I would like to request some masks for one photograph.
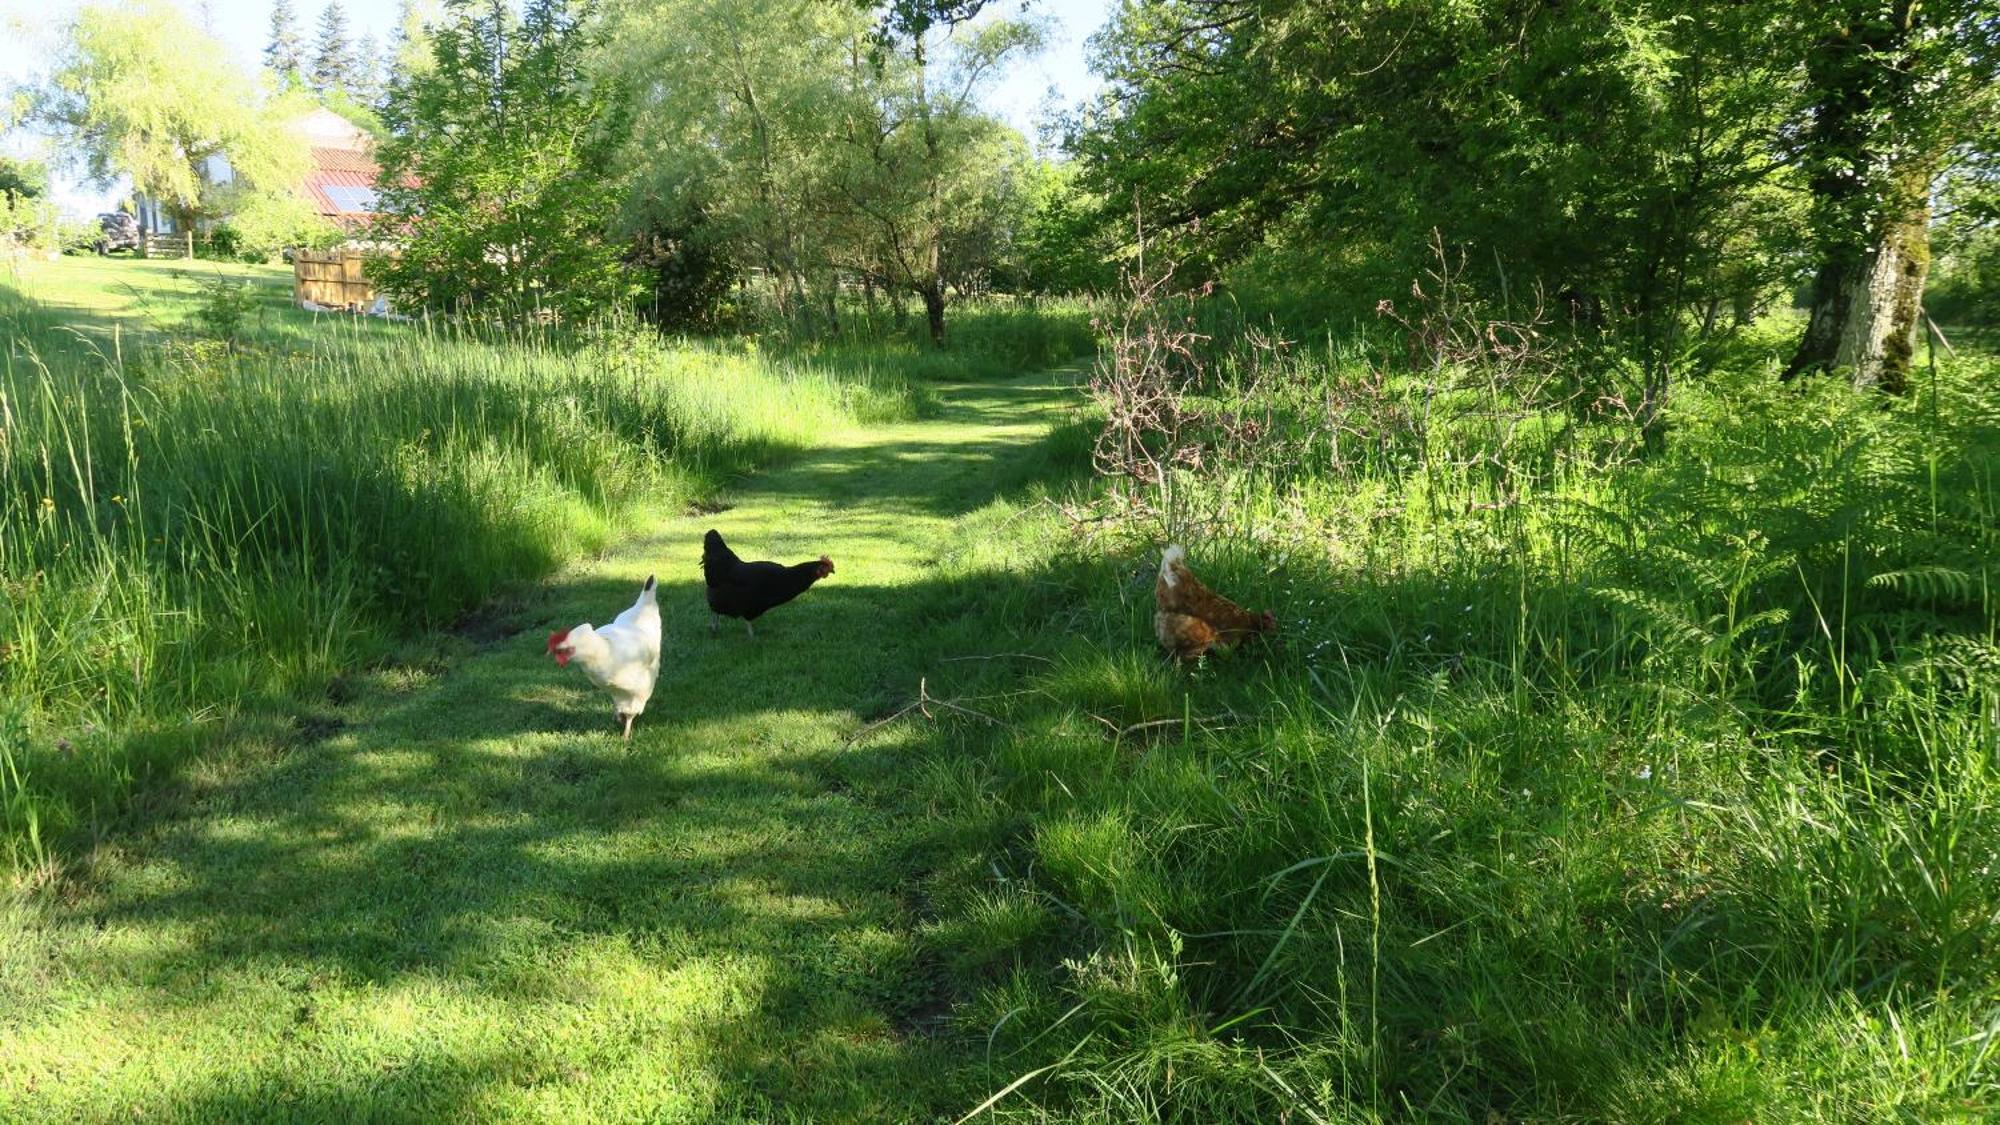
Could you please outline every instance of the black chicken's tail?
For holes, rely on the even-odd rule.
[[[733,568],[740,563],[740,559],[726,544],[717,530],[709,529],[704,537],[703,566],[705,576],[712,578],[717,576],[719,572]]]

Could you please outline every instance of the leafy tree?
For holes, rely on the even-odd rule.
[[[347,88],[354,79],[356,64],[352,46],[348,38],[347,18],[340,0],[328,0],[320,18],[312,68],[313,87],[321,92]]]
[[[1036,161],[1029,169],[1025,189],[1025,212],[1017,234],[1016,250],[1017,288],[1042,293],[1069,293],[1109,290],[1116,281],[1113,259],[1118,250],[1111,233],[1113,222],[1102,199],[1086,191],[1080,180],[1080,171],[1073,162]]]
[[[456,0],[433,30],[430,67],[393,83],[383,111],[392,135],[380,148],[384,237],[400,242],[401,254],[375,267],[383,286],[406,305],[452,311],[486,311],[521,320],[546,312],[576,317],[631,300],[635,288],[606,223],[616,209],[618,188],[607,167],[624,130],[615,88],[587,81],[582,67],[593,45],[578,14],[562,0],[533,0],[518,21],[503,0],[482,5]]]
[[[1806,330],[1784,376],[1849,367],[1857,381],[1900,393],[1907,385],[1930,253],[1932,187],[1951,154],[1989,122],[2000,101],[2000,15],[1980,0],[1920,4],[1912,0],[1847,0],[1804,7],[1798,34],[1811,44],[1805,59],[1809,124],[1803,135],[1801,155],[1810,177],[1816,267]]]
[[[944,344],[948,284],[993,258],[990,238],[986,251],[967,254],[990,228],[1000,195],[1026,159],[1025,142],[1013,130],[977,109],[977,98],[1013,58],[1040,50],[1041,29],[1025,21],[995,21],[976,28],[966,23],[984,7],[983,0],[896,0],[880,18],[870,128],[858,134],[866,143],[849,146],[842,191],[877,247],[892,280],[922,299],[932,344]],[[942,32],[956,32],[946,53],[940,40]]]
[[[0,154],[0,251],[23,247],[35,249],[57,249],[50,239],[60,239],[60,224],[53,203],[47,199],[48,169],[42,161]]]
[[[1623,347],[1644,373],[1636,406],[1656,437],[1672,372],[1733,323],[1718,310],[1752,308],[1788,274],[1796,220],[1787,165],[1771,148],[1786,123],[1799,65],[1788,27],[1771,6],[1622,1],[1580,6],[1496,0],[1447,5],[1137,0],[1095,44],[1111,88],[1075,134],[1094,189],[1111,198],[1134,199],[1211,272],[1275,246],[1293,248],[1309,270],[1332,273],[1357,314],[1416,275],[1435,230],[1466,257],[1474,280],[1494,303],[1522,307],[1539,290]]]
[[[712,330],[721,324],[723,307],[738,276],[737,266],[729,257],[728,248],[698,212],[678,225],[660,219],[636,237],[630,260],[646,278],[649,292],[641,304],[641,313],[664,331],[685,332]]]
[[[1936,256],[1924,296],[1925,312],[1945,324],[2000,324],[2000,146],[1991,135],[1960,156],[1942,178],[1936,196],[1940,208],[1932,231]],[[1989,131],[2000,134],[2000,122],[1989,127]]]
[[[348,93],[360,104],[373,107],[381,101],[383,86],[382,80],[383,60],[381,51],[373,33],[368,31],[359,39],[354,52],[354,67],[347,86]]]
[[[295,11],[291,0],[273,0],[270,16],[269,37],[263,53],[264,65],[282,81],[301,85],[305,67],[302,41],[297,28]]]
[[[438,18],[439,12],[434,0],[398,0],[396,23],[384,61],[384,87],[395,78],[413,76],[426,70],[431,66],[430,24]]]
[[[185,230],[210,209],[213,193],[205,172],[211,157],[226,156],[239,187],[283,190],[304,174],[305,146],[284,127],[297,108],[281,99],[264,99],[247,74],[235,67],[224,45],[196,29],[177,8],[161,0],[134,0],[118,7],[87,6],[66,26],[56,71],[38,97],[37,116],[61,134],[64,150],[80,160],[92,180],[104,185],[121,175],[130,176],[136,190],[162,201]]]
[[[0,154],[0,199],[12,203],[40,198],[46,195],[49,183],[48,167],[43,161]]]
[[[819,286],[831,311],[835,277],[859,277],[872,289],[878,282],[923,299],[932,340],[943,342],[945,308],[952,293],[984,287],[997,258],[1011,252],[1028,154],[1019,135],[977,109],[977,97],[1009,60],[1039,43],[1035,28],[1015,21],[953,28],[979,4],[842,5],[796,0],[684,0],[626,9],[609,39],[610,68],[639,93],[629,157],[637,199],[668,214],[700,213],[743,261],[766,270],[788,308],[804,305],[808,286]]]
[[[287,249],[326,247],[338,243],[344,235],[340,229],[318,214],[311,203],[294,191],[247,191],[233,194],[222,210],[228,217],[215,231],[217,243],[229,242],[232,256],[248,262],[268,262]]]
[[[323,107],[337,114],[367,133],[378,141],[385,139],[388,133],[388,128],[381,114],[379,103],[371,104],[360,101],[354,93],[344,89],[334,89],[319,97]]]
[[[745,265],[763,269],[786,308],[803,302],[809,280],[828,281],[835,265],[867,258],[843,220],[847,211],[830,193],[825,159],[849,99],[860,96],[848,79],[866,52],[871,26],[861,9],[804,0],[686,0],[623,9],[606,40],[606,69],[635,92],[633,132],[624,157],[633,182],[623,222],[636,232],[692,226],[695,217]]]

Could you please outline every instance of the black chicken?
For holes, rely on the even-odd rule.
[[[703,561],[708,604],[712,612],[711,632],[717,628],[720,616],[740,617],[754,640],[753,622],[758,616],[799,596],[818,581],[834,573],[834,563],[827,557],[790,566],[770,561],[744,562],[728,547],[718,532],[711,529],[705,535]]]

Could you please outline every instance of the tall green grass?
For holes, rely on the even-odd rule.
[[[995,1107],[1001,1115],[1109,1121],[1992,1119],[2000,1110],[2000,598],[2000,362],[1948,364],[1904,401],[1821,380],[1783,388],[1754,360],[1680,391],[1667,452],[1643,457],[1629,422],[1590,408],[1513,400],[1470,371],[1392,376],[1337,354],[1296,360],[1230,407],[1263,423],[1257,439],[1181,472],[1150,513],[1051,525],[1039,545],[996,535],[967,566],[1030,570],[1047,590],[1021,641],[1038,668],[996,713],[1006,732],[966,731],[949,800],[993,833],[984,864],[939,877],[940,951],[968,974],[964,1029],[989,1052],[996,1088],[1034,1074]],[[1229,596],[1280,615],[1280,641],[1182,670],[1153,655],[1150,586],[1161,540],[1186,539],[1196,571]]]
[[[921,383],[997,377],[1013,373],[1057,367],[1091,355],[1098,347],[1093,321],[1099,309],[1086,298],[986,297],[960,300],[949,309],[945,347],[932,347],[920,312],[900,325],[882,312],[871,318],[859,304],[844,301],[840,330],[830,333],[822,320],[767,317],[749,338],[767,351],[813,368],[848,377],[913,379]]]
[[[447,622],[503,589],[596,549],[659,509],[676,509],[730,475],[859,418],[908,416],[919,406],[916,390],[888,373],[826,372],[706,345],[671,346],[617,332],[584,341],[478,340],[447,330],[324,322],[303,348],[270,333],[235,351],[180,335],[75,334],[57,315],[3,289],[0,296],[0,698],[0,837],[15,868],[47,861],[52,841],[116,805],[142,775],[180,760],[213,730],[200,721],[319,690],[338,670],[383,657],[399,640]]]

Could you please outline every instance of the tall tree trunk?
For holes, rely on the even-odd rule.
[[[1904,173],[1871,246],[1858,255],[1840,255],[1823,262],[1815,276],[1809,322],[1799,348],[1782,376],[1788,380],[1800,374],[1842,368],[1850,369],[1856,386],[1876,386],[1889,393],[1905,393],[1916,341],[1921,301],[1929,266],[1929,170],[1923,169]]]
[[[1895,120],[1918,96],[1919,67],[1913,52],[1921,10],[1916,0],[1895,0],[1884,8],[1830,6],[1846,16],[1807,53],[1806,72],[1816,102],[1806,144],[1818,254],[1807,327],[1782,379],[1840,368],[1849,369],[1856,384],[1898,393],[1906,390],[1924,281],[1928,271],[1929,188],[1936,162],[1927,153],[1931,142],[1912,142]]]
[[[920,290],[924,302],[930,339],[933,347],[943,347],[945,340],[945,312],[946,306],[944,289],[941,281],[933,280],[927,282]]]
[[[916,100],[922,124],[926,155],[925,171],[926,181],[923,276],[919,289],[924,301],[932,347],[942,348],[945,338],[945,289],[942,267],[942,244],[944,237],[941,196],[941,142],[929,99],[926,43],[924,37],[929,22],[926,18],[918,27],[913,40],[917,79]]]

